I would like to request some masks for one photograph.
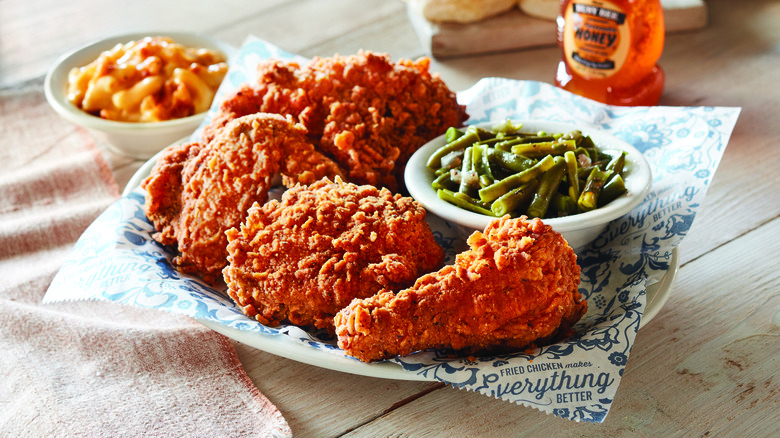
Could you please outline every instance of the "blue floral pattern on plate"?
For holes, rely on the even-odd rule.
[[[686,236],[724,151],[740,110],[736,108],[693,107],[610,107],[584,99],[544,83],[488,78],[457,94],[460,102],[467,105],[471,123],[509,119],[545,119],[601,129],[629,142],[643,152],[651,164],[654,178],[652,192],[636,210],[612,223],[592,244],[578,253],[582,271],[580,291],[589,301],[588,314],[575,326],[576,334],[565,341],[523,352],[486,357],[463,357],[447,350],[432,350],[390,360],[410,373],[521,404],[576,421],[601,422],[607,415],[627,362],[644,311],[647,286],[660,280],[668,268],[673,249]],[[48,302],[79,299],[98,299],[174,312],[252,333],[292,337],[304,348],[321,349],[343,356],[333,340],[322,333],[306,332],[294,326],[267,327],[245,316],[226,294],[224,285],[212,288],[195,278],[177,272],[172,266],[173,251],[150,238],[154,230],[143,214],[144,192],[139,188],[112,205],[87,229],[52,282],[44,300]],[[251,38],[243,46],[217,99],[253,77],[257,62],[270,57],[297,58],[259,39]],[[448,264],[464,248],[467,231],[429,214],[429,221],[438,242],[445,248]]]

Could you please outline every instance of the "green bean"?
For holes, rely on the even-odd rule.
[[[513,135],[518,133],[522,129],[523,125],[522,123],[516,124],[511,121],[511,119],[507,119],[500,124],[494,126],[492,130],[497,134],[509,135]]]
[[[461,149],[481,140],[494,137],[494,134],[481,128],[473,126],[469,126],[464,134],[453,141],[446,144],[435,151],[428,160],[427,165],[429,168],[434,169],[441,166],[441,159],[450,152]]]
[[[579,210],[584,212],[593,210],[597,208],[598,198],[608,174],[596,167],[590,173],[582,192],[579,197],[577,203]]]
[[[598,198],[597,203],[598,207],[601,207],[611,202],[627,192],[622,176],[618,173],[605,184]]]
[[[513,146],[524,144],[529,144],[547,142],[552,142],[556,141],[556,138],[552,136],[538,136],[534,135],[529,137],[517,137],[506,140],[500,142],[495,145],[497,149],[509,152],[511,151]]]
[[[512,153],[532,158],[548,155],[563,155],[566,151],[575,149],[575,140],[557,140],[555,141],[551,141],[514,145],[511,149]]]
[[[541,174],[545,172],[553,166],[555,162],[554,158],[550,154],[541,160],[534,166],[522,172],[510,176],[489,186],[479,190],[479,199],[484,202],[489,202],[493,201],[502,195],[515,188],[531,180],[536,178]]]
[[[583,155],[587,156],[590,161],[595,164],[598,160],[598,151],[594,148],[586,148],[579,146],[575,149],[575,155],[579,157],[579,155]]]
[[[564,158],[559,156],[554,158],[555,164],[541,176],[539,184],[533,199],[527,210],[528,216],[542,218],[546,216],[548,208],[553,196],[557,191],[563,177],[566,171],[566,163]]]
[[[581,132],[577,131],[580,134],[578,138],[576,138],[576,142],[578,147],[582,147],[586,149],[596,149],[596,145],[595,144],[590,136],[584,136]]]
[[[482,182],[482,178],[484,175],[486,181],[485,186],[492,184],[494,182],[494,178],[487,155],[487,146],[481,144],[472,145],[472,161],[474,170],[480,177],[480,182]]]
[[[482,158],[483,145],[479,143],[476,143],[469,148],[471,153],[472,168],[479,174],[483,174],[484,172]]]
[[[435,190],[436,189],[444,188],[446,183],[447,182],[451,181],[449,171],[440,175],[432,182],[432,186]]]
[[[597,166],[593,165],[589,165],[591,166],[579,167],[577,170],[577,175],[579,179],[587,179],[588,177]]]
[[[603,170],[605,170],[608,164],[612,161],[614,157],[612,155],[606,154],[600,151],[596,151],[596,159],[593,160],[596,165]]]
[[[569,186],[568,193],[571,199],[578,199],[579,195],[579,179],[577,174],[578,166],[578,162],[576,157],[573,151],[565,151],[564,158],[566,162],[568,181],[569,179]]]
[[[550,204],[553,212],[557,212],[557,216],[566,216],[575,214],[579,213],[576,201],[571,197],[567,195],[564,195],[559,192],[554,194]]]
[[[490,148],[487,153],[489,159],[494,165],[516,172],[521,172],[528,169],[538,162],[536,160],[532,159],[508,152],[493,148]]]
[[[523,134],[517,133],[512,133],[496,132],[496,136],[494,140],[501,141],[517,138],[521,136]]]
[[[473,156],[472,152],[473,146],[470,146],[466,148],[462,164],[461,173],[461,178],[459,186],[459,192],[469,194],[474,191],[469,181],[469,175],[474,174],[474,168],[472,160]]]
[[[575,154],[575,156],[579,157],[580,155],[584,155],[590,158],[590,151],[587,149],[581,147],[577,147],[574,152]]]
[[[516,144],[517,144],[516,139],[510,139],[512,140],[503,141],[496,144],[495,147],[498,150],[507,152],[511,152],[511,147]]]
[[[486,141],[492,139],[496,137],[495,133],[489,130],[475,126],[469,126],[466,131],[471,130],[477,133],[478,137],[479,137],[479,141]]]
[[[533,195],[538,184],[538,181],[534,179],[517,188],[510,191],[501,196],[491,204],[491,210],[496,217],[501,217],[514,211],[530,200]]]
[[[432,186],[435,189],[441,189],[458,190],[459,185],[453,181],[449,171],[439,176],[433,181]]]
[[[508,141],[504,138],[494,137],[496,138],[492,138],[480,141],[475,143],[476,144],[484,145],[488,146],[492,146]]]
[[[444,189],[439,189],[437,192],[438,197],[443,200],[451,203],[461,208],[485,215],[490,216],[494,216],[493,212],[477,200],[463,194],[454,192]]]
[[[427,163],[427,166],[432,169],[440,167],[442,158],[451,152],[464,148],[478,140],[478,135],[474,132],[466,132],[464,135],[453,141],[446,144],[438,149],[432,154]]]
[[[446,141],[447,143],[451,143],[465,134],[463,131],[458,129],[454,127],[449,127],[451,128],[448,128],[445,134]]]
[[[573,130],[563,135],[562,138],[567,139],[573,140],[577,143],[579,143],[582,141],[583,135],[581,131],[577,130]]]
[[[607,165],[605,169],[615,174],[622,175],[623,169],[625,165],[625,158],[628,152],[622,151],[617,151],[616,155],[612,155],[612,158]]]

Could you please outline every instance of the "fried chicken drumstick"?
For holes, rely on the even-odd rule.
[[[168,148],[158,161],[151,174],[141,185],[147,192],[144,210],[157,231],[152,237],[164,245],[177,245],[180,255],[172,261],[183,272],[199,273],[208,282],[212,283],[227,263],[227,241],[225,231],[240,224],[252,204],[266,202],[273,177],[281,171],[285,185],[291,186],[298,182],[307,184],[326,176],[332,177],[342,175],[341,169],[333,162],[316,151],[306,135],[305,128],[280,115],[260,113],[235,119],[223,127],[211,141],[205,144],[196,142]]]
[[[468,239],[469,249],[458,255],[454,264],[420,278],[413,287],[397,292],[383,291],[367,299],[355,300],[334,318],[339,346],[348,354],[366,362],[385,359],[429,348],[449,348],[468,353],[503,351],[519,349],[530,344],[554,341],[570,329],[586,311],[587,305],[577,290],[580,271],[574,252],[560,235],[538,219],[528,220],[524,217],[511,220],[508,216],[489,224],[483,232],[475,232]]]
[[[259,65],[257,82],[244,85],[222,103],[218,113],[204,131],[205,140],[215,137],[223,125],[238,117],[259,112],[267,112],[291,115],[308,130],[308,134],[319,150],[347,171],[347,179],[353,183],[385,186],[396,192],[402,179],[403,168],[411,155],[426,142],[442,134],[451,126],[460,126],[468,117],[463,106],[458,104],[456,96],[437,75],[429,72],[430,59],[390,61],[389,55],[361,51],[356,55],[315,58],[303,66],[291,61],[270,60]]]
[[[428,225],[425,221],[426,211],[411,198],[391,194],[388,190],[366,185],[360,186],[336,178],[334,182],[324,179],[308,186],[297,185],[284,193],[281,200],[253,206],[242,226],[227,231],[229,264],[223,271],[230,295],[247,315],[267,325],[277,325],[284,321],[299,325],[333,330],[332,319],[338,310],[349,304],[353,299],[369,297],[381,289],[399,290],[412,285],[419,276],[438,268],[444,260],[444,251],[435,241]]]

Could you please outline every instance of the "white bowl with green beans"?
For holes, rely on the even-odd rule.
[[[604,229],[609,222],[626,214],[638,205],[648,194],[652,180],[650,167],[642,153],[626,142],[603,131],[585,126],[538,120],[508,121],[454,128],[420,148],[409,160],[405,172],[405,182],[410,195],[432,213],[444,219],[468,228],[482,230],[493,220],[504,215],[538,217],[563,235],[573,249],[580,249],[594,240]]]

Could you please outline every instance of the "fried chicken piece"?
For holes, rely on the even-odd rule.
[[[157,231],[152,237],[163,245],[177,244],[180,255],[174,259],[174,264],[184,272],[198,273],[207,281],[213,283],[215,277],[227,263],[227,241],[225,231],[240,224],[249,208],[256,202],[263,203],[267,200],[273,177],[281,171],[285,185],[290,186],[300,182],[307,184],[326,176],[342,175],[341,169],[333,162],[315,151],[306,134],[305,128],[280,115],[260,113],[232,120],[207,144],[191,143],[169,148],[161,157],[150,175],[141,185],[147,192],[144,210]]]
[[[159,158],[150,176],[142,182],[142,186],[147,192],[144,209],[147,217],[154,226],[157,231],[153,236],[155,240],[165,245],[172,245],[177,244],[178,219],[181,211],[182,173],[186,164],[199,154],[203,146],[196,141],[168,147]]]
[[[458,255],[454,264],[420,278],[413,287],[397,292],[383,291],[372,297],[355,301],[337,314],[334,320],[339,345],[347,354],[366,362],[385,359],[429,348],[449,348],[467,353],[494,352],[519,349],[533,343],[549,342],[567,333],[586,311],[587,305],[578,291],[580,268],[576,262],[576,256],[561,235],[538,219],[528,220],[524,217],[512,219],[507,216],[488,225],[484,232],[475,232],[468,239],[469,249]]]
[[[304,66],[288,61],[272,60],[259,65],[257,83],[243,86],[221,104],[219,113],[203,133],[207,138],[227,122],[237,117],[261,111],[292,115],[308,129],[310,137],[322,152],[348,171],[348,180],[360,184],[382,185],[395,191],[402,180],[403,169],[410,156],[423,144],[441,134],[450,126],[461,126],[468,117],[463,106],[458,104],[455,93],[450,91],[438,75],[429,73],[429,58],[421,58],[417,61],[401,60],[392,64],[388,55],[361,51],[356,55],[314,59]]]
[[[229,294],[247,315],[266,325],[276,325],[284,321],[297,325],[328,329],[333,332],[332,316],[355,298],[369,297],[381,289],[398,290],[412,285],[419,276],[438,268],[444,261],[444,251],[436,242],[425,219],[426,211],[413,199],[367,185],[360,186],[337,179],[333,181],[324,179],[309,186],[298,185],[286,191],[280,201],[272,200],[264,205],[253,206],[241,228],[227,231],[229,264],[223,271]]]

